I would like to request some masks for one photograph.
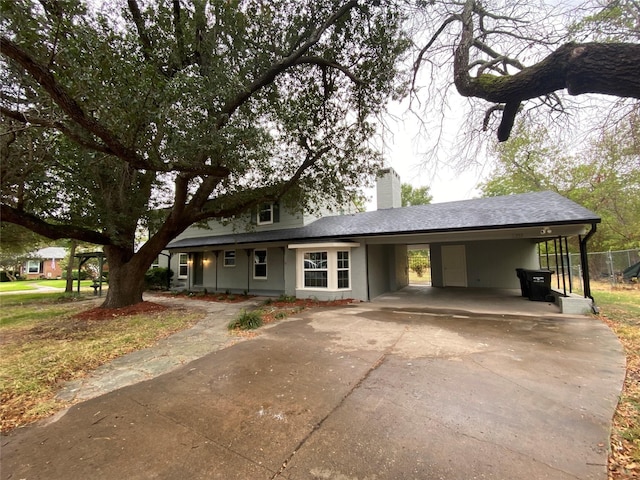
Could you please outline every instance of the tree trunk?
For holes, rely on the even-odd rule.
[[[73,293],[73,275],[74,259],[78,241],[74,240],[71,240],[69,260],[66,270],[66,280],[65,293]]]
[[[143,301],[143,293],[145,288],[144,279],[146,271],[150,265],[151,261],[145,266],[139,254],[134,254],[126,249],[112,246],[105,246],[104,250],[108,261],[109,271],[109,286],[106,298],[100,308],[120,308],[137,304]]]

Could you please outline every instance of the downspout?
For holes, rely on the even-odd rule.
[[[597,224],[592,222],[591,229],[587,234],[587,235],[580,239],[580,254],[582,270],[584,291],[584,297],[592,300],[592,310],[595,314],[599,312],[599,308],[595,304],[595,300],[591,294],[589,268],[588,264],[587,243],[590,238],[597,232]]]

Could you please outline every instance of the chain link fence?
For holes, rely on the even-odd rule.
[[[625,250],[588,253],[589,274],[591,282],[605,282],[613,286],[619,286],[623,284],[638,284],[637,275],[625,279],[623,274],[626,269],[640,262],[640,249]],[[553,255],[540,255],[540,262],[541,268],[547,268],[555,272],[552,281],[552,287],[560,289],[564,287],[568,290],[583,291],[582,278],[582,270],[579,253],[571,253],[562,257]]]

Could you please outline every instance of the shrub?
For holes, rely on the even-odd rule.
[[[228,329],[231,330],[237,329],[244,330],[249,330],[259,328],[263,324],[261,312],[257,310],[246,312],[248,311],[243,310],[239,315],[228,324]]]
[[[89,278],[89,274],[84,270],[80,270],[80,280],[85,280]],[[73,269],[72,274],[72,279],[74,280],[78,280],[78,271]],[[67,276],[67,272],[65,270],[62,274],[62,279],[66,280]]]
[[[424,273],[424,271],[425,265],[421,263],[416,263],[416,264],[412,266],[412,268],[417,275],[418,277],[422,277]]]
[[[292,303],[296,301],[298,299],[294,296],[290,296],[285,294],[283,294],[278,297],[277,301],[280,302]]]
[[[155,267],[145,272],[145,284],[147,288],[152,289],[164,289],[168,287],[169,279],[173,276],[173,272],[170,269],[161,267]]]

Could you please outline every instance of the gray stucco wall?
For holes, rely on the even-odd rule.
[[[515,268],[538,268],[537,245],[530,240],[524,239],[516,240],[497,240],[455,243],[465,245],[465,251],[467,267],[467,287],[492,288],[505,288],[510,289],[521,288],[515,272]],[[432,272],[432,285],[436,287],[443,287],[442,268],[442,244],[432,244],[430,248]]]
[[[384,293],[397,290],[408,284],[407,256],[407,247],[404,245],[368,245],[368,267],[369,289],[370,300]]]
[[[193,286],[193,270],[189,269],[189,279],[174,279],[173,286],[179,288],[198,290],[206,289],[212,292],[216,291],[220,292],[229,291],[233,293],[242,293],[246,291],[255,294],[262,294],[277,295],[285,293],[285,250],[281,247],[267,248],[267,280],[253,279],[253,249],[246,249],[240,248],[236,249],[236,265],[232,267],[224,267],[224,251],[220,250],[217,257],[213,251],[203,253],[205,259],[209,260],[204,264],[203,275],[203,285]],[[171,265],[174,272],[178,272],[178,255],[174,254],[171,260]],[[295,269],[293,273],[295,279]]]
[[[501,241],[490,241],[470,243],[466,245],[467,277],[469,287],[520,288],[520,283],[515,273],[515,268],[538,268],[537,246],[530,240],[503,240]]]

